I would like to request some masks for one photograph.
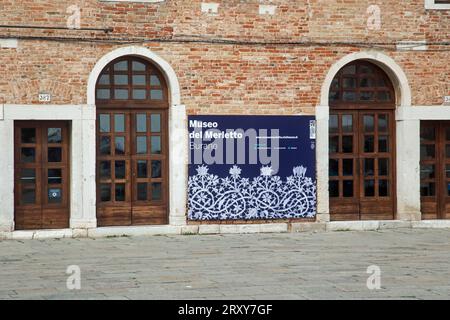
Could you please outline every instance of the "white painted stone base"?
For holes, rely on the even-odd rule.
[[[450,220],[436,220],[408,221],[390,220],[388,221],[350,221],[318,223],[317,222],[303,223],[243,224],[239,225],[219,224],[190,225],[180,226],[167,225],[157,226],[106,227],[87,229],[34,230],[28,231],[0,231],[0,240],[19,240],[42,239],[67,238],[95,238],[118,237],[129,237],[163,235],[198,235],[231,234],[274,233],[301,232],[320,232],[343,231],[374,231],[388,229],[414,228],[417,229],[450,229]]]

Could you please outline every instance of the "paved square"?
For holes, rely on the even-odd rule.
[[[162,236],[127,238],[38,240],[16,241],[0,241],[0,299],[220,299],[405,299],[450,299],[450,230],[430,230],[398,229],[375,232],[341,232],[286,234],[264,234],[193,236]],[[81,270],[81,290],[71,290],[66,288],[66,268],[71,265],[78,265]],[[365,272],[370,264],[381,267],[381,290],[369,290],[365,284],[369,275]]]

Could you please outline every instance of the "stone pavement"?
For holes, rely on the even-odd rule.
[[[66,239],[52,240],[0,241],[0,299],[381,299],[450,299],[450,230],[397,229],[380,231],[309,233],[182,236],[123,237],[96,239]],[[66,270],[69,265],[78,265],[81,271],[81,290],[68,290],[66,286],[67,275]],[[365,284],[369,276],[366,272],[369,265],[378,265],[381,270],[381,290],[369,290]]]

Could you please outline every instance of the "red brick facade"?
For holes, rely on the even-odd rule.
[[[64,27],[72,13],[66,9],[73,4],[80,7],[81,28],[112,28],[113,32],[73,30],[51,30],[0,28],[0,37],[18,38],[18,48],[0,48],[0,103],[17,104],[37,104],[38,92],[51,92],[53,104],[86,104],[86,89],[88,76],[96,62],[105,54],[118,47],[132,44],[147,47],[171,64],[180,82],[182,103],[186,105],[188,113],[231,113],[290,114],[302,112],[313,113],[313,108],[320,103],[320,90],[326,74],[333,64],[348,53],[364,50],[378,50],[394,59],[405,72],[411,87],[413,105],[442,105],[444,95],[449,95],[450,54],[448,45],[432,45],[450,40],[450,10],[425,10],[424,0],[398,1],[320,0],[220,1],[217,14],[201,13],[201,1],[168,0],[156,3],[122,3],[91,0],[58,1],[34,0],[4,0],[0,5],[0,25],[26,25],[52,27]],[[395,43],[401,41],[427,41],[429,51],[397,51]],[[381,28],[371,28],[369,5],[376,5],[380,8]],[[276,5],[275,15],[259,15],[259,4]],[[211,43],[220,39],[232,40],[230,44]],[[342,43],[358,43],[358,45],[346,45]],[[182,40],[205,40],[183,42]]]

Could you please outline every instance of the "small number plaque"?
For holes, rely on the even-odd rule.
[[[39,93],[39,102],[50,102],[51,100],[51,95],[48,93]]]

